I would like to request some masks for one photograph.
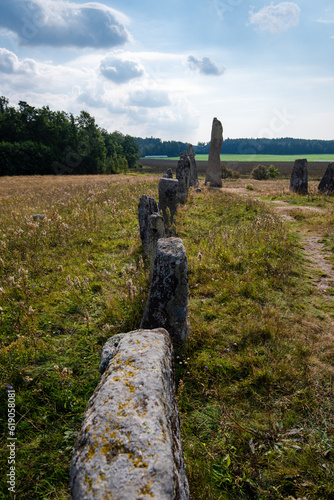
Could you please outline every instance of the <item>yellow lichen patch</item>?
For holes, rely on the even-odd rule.
[[[139,494],[144,495],[149,495],[153,498],[154,496],[151,490],[151,486],[149,482],[148,484],[140,488],[139,493]]]
[[[88,486],[89,490],[91,490],[93,485],[93,483],[92,479],[89,478],[88,473],[86,473],[85,478],[85,483],[89,485]]]
[[[94,443],[93,445],[88,444],[88,448],[86,456],[86,460],[90,460],[94,455],[97,447],[98,445],[98,443]]]
[[[135,392],[135,386],[129,382],[127,381],[126,380],[125,384],[129,389],[131,393],[134,392]]]

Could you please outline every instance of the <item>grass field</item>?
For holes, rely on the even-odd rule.
[[[220,155],[220,157],[222,162],[262,162],[271,162],[275,163],[282,162],[293,162],[297,158],[305,158],[311,162],[317,162],[319,161],[330,162],[334,161],[334,154],[330,155],[302,155],[304,154],[296,155],[246,155],[230,154]],[[208,154],[205,155],[199,154],[195,156],[196,161],[208,161]],[[179,160],[179,157],[169,157],[165,159],[167,160]],[[163,162],[164,159],[160,157],[156,157]],[[153,159],[155,157],[149,157]]]
[[[203,187],[201,193],[192,192],[186,205],[179,209],[176,230],[185,245],[189,266],[189,311],[191,334],[184,354],[175,359],[184,450],[192,500],[293,500],[299,498],[310,500],[331,500],[334,494],[333,344],[329,335],[333,321],[333,295],[320,296],[314,284],[315,276],[307,266],[297,233],[288,228],[263,202],[236,194],[233,190],[245,189],[246,181],[239,179],[223,183],[232,189],[230,193]],[[10,498],[5,474],[8,469],[7,389],[14,388],[16,401],[16,497],[34,500],[69,500],[69,466],[73,446],[86,405],[99,380],[98,368],[103,344],[112,335],[138,328],[148,292],[148,265],[144,260],[138,231],[137,206],[142,193],[157,197],[158,179],[152,176],[115,176],[0,178],[1,217],[0,222],[0,380],[3,396],[0,403],[1,420],[0,498]],[[299,228],[322,231],[329,250],[334,251],[334,204],[331,198],[318,196],[316,190],[306,197],[288,194],[288,181],[252,181],[252,195],[269,200],[284,200],[295,204]],[[303,215],[297,207],[302,203],[322,208],[323,212]],[[31,215],[43,213],[44,219],[36,222]]]

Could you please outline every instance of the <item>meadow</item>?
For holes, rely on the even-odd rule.
[[[192,500],[254,499],[265,500],[288,499],[329,500],[334,496],[333,337],[333,296],[330,289],[326,295],[320,294],[315,282],[319,273],[308,266],[299,231],[318,231],[323,237],[329,251],[334,252],[334,204],[332,198],[318,196],[314,189],[307,198],[289,194],[287,181],[246,181],[239,179],[224,182],[225,192],[201,186],[201,194],[191,190],[187,204],[178,210],[176,232],[185,244],[189,266],[189,313],[191,332],[184,354],[175,355],[176,378],[185,457]],[[73,446],[86,405],[99,380],[98,368],[103,344],[111,335],[139,328],[148,292],[148,264],[144,259],[138,230],[137,207],[141,194],[149,194],[158,199],[158,176],[136,175],[0,178],[1,217],[0,222],[0,333],[1,421],[1,498],[9,498],[4,470],[8,469],[7,390],[14,390],[16,401],[16,496],[31,499],[69,499],[69,465]],[[283,222],[266,202],[287,201],[296,206],[296,226]],[[302,204],[322,209],[306,214],[299,211]],[[245,197],[246,184],[251,182],[253,190]],[[42,214],[44,219],[34,219],[33,214]]]

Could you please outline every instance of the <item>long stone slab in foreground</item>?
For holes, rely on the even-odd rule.
[[[173,349],[169,334],[166,330],[160,328],[153,330],[138,330],[119,337],[113,346],[108,345],[107,356],[112,356],[93,395],[90,400],[85,412],[82,427],[75,445],[71,465],[71,492],[73,500],[100,500],[105,499],[130,500],[189,500],[189,492],[181,443],[180,426],[175,391],[173,369]]]

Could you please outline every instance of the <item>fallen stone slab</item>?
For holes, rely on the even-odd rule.
[[[188,297],[189,293],[188,280],[188,264],[185,250],[182,239],[172,237],[159,239],[157,246],[151,286],[150,291],[145,310],[140,327],[152,329],[155,328],[165,328],[169,333],[176,347],[183,346],[186,341],[189,331],[188,306]]]
[[[189,491],[181,442],[180,425],[175,391],[173,365],[173,349],[170,337],[167,331],[163,329],[132,331],[117,340],[116,345],[109,341],[115,350],[86,408],[81,429],[75,444],[70,469],[70,480],[72,500],[102,500],[106,499],[129,500],[189,500]]]

